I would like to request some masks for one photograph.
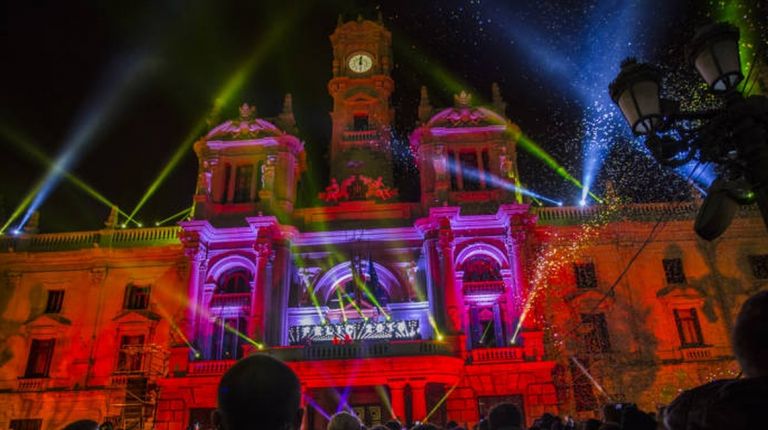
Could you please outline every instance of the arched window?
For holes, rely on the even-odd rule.
[[[464,264],[464,269],[463,282],[469,282],[498,281],[502,280],[499,264],[492,258],[486,255],[476,255],[467,260]]]
[[[215,293],[220,294],[233,294],[250,292],[250,281],[251,275],[246,269],[235,269],[224,274],[219,279]]]

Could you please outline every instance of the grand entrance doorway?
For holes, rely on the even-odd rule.
[[[341,387],[312,389],[308,390],[306,400],[307,428],[314,430],[325,430],[330,417],[336,412],[345,411],[355,415],[368,427],[384,423],[392,418],[393,414],[390,404],[390,394],[387,386],[363,386],[361,387]]]

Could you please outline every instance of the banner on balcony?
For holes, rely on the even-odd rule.
[[[289,344],[294,345],[313,343],[328,343],[373,340],[408,340],[420,338],[419,321],[415,320],[366,321],[361,320],[335,324],[290,326],[289,331]]]

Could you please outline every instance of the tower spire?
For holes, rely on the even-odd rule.
[[[420,100],[418,108],[418,118],[421,123],[425,123],[429,120],[431,115],[433,111],[433,107],[430,103],[427,87],[422,85],[420,92]]]
[[[494,82],[491,89],[492,95],[492,103],[495,111],[501,115],[506,117],[506,107],[507,105],[502,98],[499,86],[496,82]]]

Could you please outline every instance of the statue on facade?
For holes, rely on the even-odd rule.
[[[514,168],[514,164],[510,156],[507,152],[507,148],[503,145],[500,149],[499,162],[499,166],[500,176],[505,179],[512,179],[515,177]]]
[[[446,151],[444,145],[436,145],[434,154],[432,162],[435,175],[435,181],[437,182],[446,181],[447,177],[448,167],[448,163]]]
[[[275,172],[277,159],[277,156],[273,155],[268,155],[266,161],[261,168],[262,190],[271,191],[274,189]]]

